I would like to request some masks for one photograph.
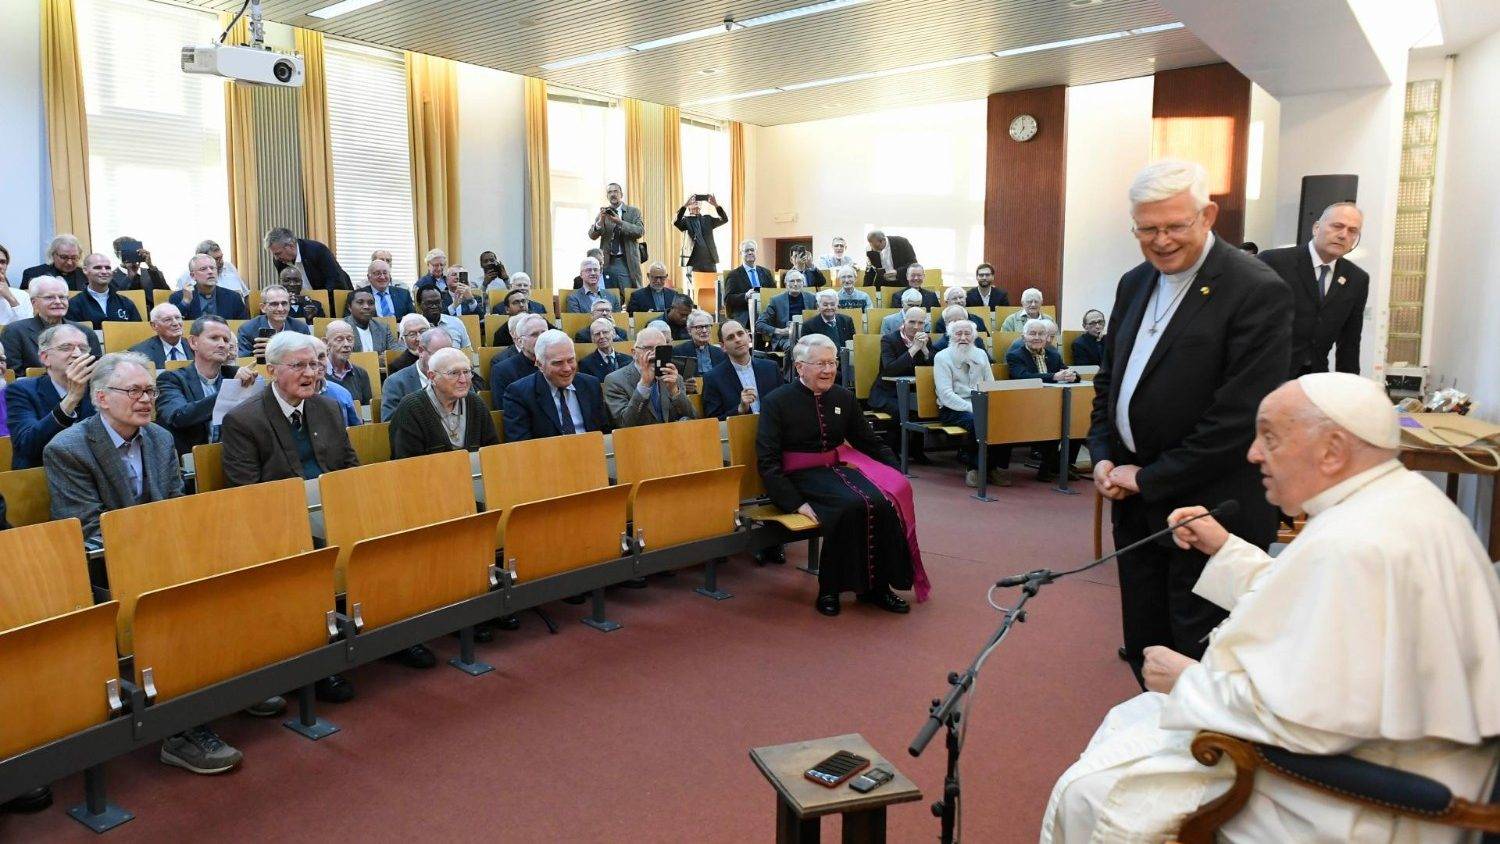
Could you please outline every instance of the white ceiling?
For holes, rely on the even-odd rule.
[[[305,16],[332,0],[262,0],[266,19],[393,48],[407,49],[548,80],[559,85],[671,105],[864,72],[880,71],[1024,46],[1172,22],[1177,18],[1155,0],[882,0],[562,70],[541,70],[541,64],[719,25],[728,13],[739,19],[810,5],[817,0],[596,0],[390,0],[326,21]],[[798,91],[685,107],[691,113],[764,125],[798,122],[913,104],[981,98],[993,92],[1060,84],[1076,85],[1145,75],[1157,70],[1205,64],[1221,60],[1187,28],[1101,42]],[[173,0],[180,4],[225,11],[236,11],[241,0]]]

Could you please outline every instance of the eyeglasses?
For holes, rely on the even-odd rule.
[[[838,360],[830,360],[828,361],[803,361],[802,364],[815,369],[832,369],[838,366]]]
[[[137,401],[144,397],[148,398],[154,401],[158,395],[158,389],[155,387],[150,387],[134,386],[127,388],[109,386],[104,389],[126,395],[133,401]]]
[[[88,350],[87,343],[64,343],[50,346],[41,351],[55,351],[65,353],[71,353],[75,351],[79,351]]]
[[[658,280],[665,281],[668,277],[664,275],[650,275],[649,279],[654,281]]]
[[[1104,325],[1106,320],[1100,319],[1093,319],[1091,320],[1086,320],[1083,325],[1087,326]]]
[[[67,301],[70,297],[66,294],[46,294],[36,296],[35,298],[41,301],[47,302],[56,301]]]
[[[462,379],[471,378],[474,371],[470,368],[454,369],[439,372],[442,376],[454,379]]]
[[[316,360],[293,363],[280,363],[272,365],[293,370],[299,372],[315,372],[324,368],[324,364]]]
[[[1155,239],[1158,234],[1165,232],[1169,238],[1179,238],[1187,233],[1196,224],[1202,213],[1201,209],[1185,222],[1169,224],[1163,227],[1151,226],[1147,227],[1133,226],[1131,230],[1138,240],[1148,242]]]
[[[688,326],[690,330],[696,331],[701,329],[702,330],[709,330],[711,327],[711,323],[709,324],[697,324]]]

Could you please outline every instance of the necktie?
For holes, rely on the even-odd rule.
[[[379,304],[379,316],[392,317],[394,316],[390,295],[387,291],[381,291],[378,296]]]
[[[180,346],[174,345],[171,350],[170,359],[173,360],[179,360],[183,357],[180,350]]]
[[[292,411],[290,415],[290,423],[293,430],[298,431],[302,430],[303,426],[303,419],[301,410],[299,409]]]
[[[562,433],[567,434],[578,433],[576,426],[567,405],[566,398],[566,393],[564,388],[559,388],[556,392]]]
[[[1319,267],[1318,284],[1320,303],[1326,296],[1326,286],[1327,278],[1330,269],[1330,265],[1324,264]]]
[[[119,452],[129,478],[133,495],[136,499],[140,498],[142,490],[142,481],[139,473],[129,458],[133,441],[129,442],[122,442],[119,447]]]
[[[659,421],[668,421],[663,407],[659,382],[653,381],[651,389],[651,398],[652,406],[658,417]]]

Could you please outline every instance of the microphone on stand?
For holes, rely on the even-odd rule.
[[[1038,569],[1027,573],[1003,577],[994,584],[999,588],[1006,588],[1025,585],[1033,581],[1040,585],[1050,583],[1062,577],[1083,572],[1098,566],[1126,552],[1156,540],[1180,527],[1202,518],[1224,516],[1231,517],[1237,514],[1240,508],[1238,500],[1230,499],[1222,502],[1211,510],[1182,520],[1166,527],[1122,548],[1116,550],[1082,567],[1062,572],[1054,572],[1049,569]]]

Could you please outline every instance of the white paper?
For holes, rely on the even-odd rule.
[[[259,377],[248,387],[243,387],[237,379],[225,378],[221,382],[212,414],[211,427],[216,428],[222,425],[225,415],[259,393],[266,385],[264,377]]]

